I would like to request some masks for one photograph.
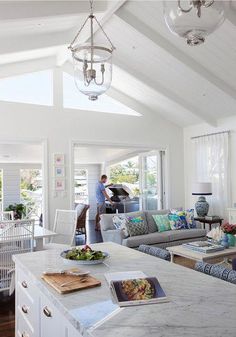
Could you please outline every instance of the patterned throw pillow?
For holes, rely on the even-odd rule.
[[[196,223],[194,219],[194,209],[188,209],[184,212],[186,212],[186,221],[189,229],[190,228],[196,228]]]
[[[148,234],[148,228],[144,220],[141,216],[137,216],[139,217],[127,217],[127,224],[126,222],[127,229],[129,236],[136,236],[141,235]]]
[[[186,229],[187,223],[186,225],[186,220],[185,216],[181,215],[175,214],[170,213],[168,216],[169,217],[170,225],[172,230],[182,229]]]
[[[168,216],[168,214],[163,215],[157,214],[159,215],[152,215],[153,218],[155,222],[159,232],[161,232],[171,230],[170,222]]]
[[[114,215],[112,219],[113,220],[113,224],[116,229],[119,229],[123,231],[123,233],[124,237],[128,237],[129,235],[127,228],[127,224],[128,222],[127,217],[123,214],[119,215]]]

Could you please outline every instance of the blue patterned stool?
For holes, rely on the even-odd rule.
[[[167,261],[170,261],[171,255],[170,257],[170,253],[166,250],[161,248],[149,246],[147,245],[140,245],[138,249],[141,252],[157,257]]]
[[[236,271],[223,267],[225,266],[215,264],[211,264],[200,261],[198,261],[195,265],[195,270],[210,275],[214,277],[219,278],[226,281],[231,283],[236,284]]]

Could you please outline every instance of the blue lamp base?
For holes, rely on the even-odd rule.
[[[204,196],[200,196],[198,199],[198,200],[195,204],[195,206],[196,212],[199,217],[203,217],[207,216],[209,209],[209,203],[207,202],[205,197]]]

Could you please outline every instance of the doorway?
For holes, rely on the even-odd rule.
[[[109,183],[123,185],[128,189],[128,193],[134,204],[136,201],[137,207],[130,211],[142,210],[158,210],[167,207],[166,192],[166,149],[157,150],[139,147],[118,146],[106,145],[81,144],[73,141],[72,146],[72,150],[74,162],[72,174],[73,179],[72,186],[74,186],[72,193],[72,206],[79,198],[90,205],[90,210],[88,220],[94,221],[96,214],[96,207],[95,190],[96,184],[102,174],[107,174]],[[107,194],[113,195],[111,190],[107,189]]]

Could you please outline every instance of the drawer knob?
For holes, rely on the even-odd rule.
[[[27,281],[22,281],[22,283],[21,283],[23,288],[28,288],[28,286],[26,282]]]
[[[43,308],[43,313],[44,313],[46,317],[52,317],[51,311],[47,308],[47,306]]]
[[[24,305],[23,304],[22,308],[21,308],[23,313],[27,314],[28,312],[28,310],[26,306]]]
[[[29,335],[25,332],[24,331],[21,335],[21,337],[29,337]]]

